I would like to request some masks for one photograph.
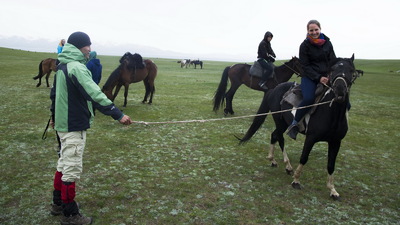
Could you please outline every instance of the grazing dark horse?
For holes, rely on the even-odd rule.
[[[39,83],[35,86],[38,87],[41,85],[41,79],[46,73],[46,79],[47,87],[49,87],[49,82],[48,80],[50,75],[52,71],[57,72],[56,59],[51,58],[47,58],[47,59],[42,60],[39,65],[39,72],[37,76],[33,77],[34,80],[39,79]]]
[[[142,57],[138,54],[134,54],[132,55],[129,51],[122,56],[120,60],[120,64],[111,74],[104,85],[102,90],[110,100],[114,101],[122,85],[125,87],[124,98],[124,108],[127,104],[127,98],[129,86],[132,83],[143,81],[145,88],[145,95],[142,103],[146,103],[150,94],[148,104],[152,104],[153,95],[155,91],[154,81],[157,75],[158,69],[154,62],[148,59],[142,61]],[[114,94],[112,92],[116,86]]]
[[[199,65],[200,65],[201,69],[203,68],[203,62],[199,60],[194,60],[190,62],[190,64],[194,64],[194,68],[196,69],[196,66]]]
[[[303,169],[303,166],[307,163],[309,155],[315,143],[323,141],[328,143],[328,161],[327,165],[328,175],[328,179],[327,186],[333,199],[340,199],[339,194],[335,189],[334,185],[333,176],[336,158],[338,154],[342,140],[345,136],[348,130],[348,124],[347,115],[349,100],[349,94],[351,86],[360,73],[356,71],[353,63],[354,59],[354,55],[350,58],[339,58],[334,63],[329,74],[329,88],[320,102],[328,102],[331,104],[323,104],[316,107],[314,112],[310,115],[307,127],[302,133],[306,135],[299,166],[294,173],[294,180],[291,185],[297,189],[301,189],[299,179]],[[270,149],[268,157],[271,161],[273,166],[277,165],[274,159],[274,147],[277,141],[284,155],[284,161],[286,164],[286,170],[289,174],[293,171],[286,153],[283,134],[291,123],[293,119],[293,114],[289,111],[294,107],[289,104],[282,101],[284,94],[293,86],[293,82],[287,82],[279,85],[265,95],[257,113],[265,115],[255,117],[252,124],[245,135],[240,141],[240,143],[248,142],[251,138],[261,126],[267,117],[266,112],[278,112],[272,115],[275,123],[275,130],[271,133]]]
[[[258,85],[261,79],[257,77],[251,76],[249,72],[251,65],[247,64],[235,64],[235,65],[226,67],[223,72],[220,83],[215,93],[213,101],[214,106],[213,111],[218,111],[220,107],[224,107],[224,102],[226,99],[226,106],[224,110],[224,115],[232,114],[233,116],[234,113],[232,105],[233,98],[238,88],[243,84],[247,86],[252,89],[260,91],[266,91]],[[282,65],[274,68],[274,79],[269,79],[267,82],[267,86],[269,90],[273,88],[280,83],[288,81],[295,72],[298,75],[300,75],[302,69],[298,58],[293,56],[290,61],[286,62]],[[230,88],[227,93],[226,91],[228,83],[228,77],[232,86]]]

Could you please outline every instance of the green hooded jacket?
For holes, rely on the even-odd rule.
[[[53,120],[55,123],[55,130],[62,132],[82,131],[89,128],[93,120],[93,106],[102,113],[110,116],[116,120],[120,120],[124,115],[106,96],[101,90],[97,84],[93,81],[91,73],[85,65],[87,61],[82,52],[73,45],[66,43],[63,50],[58,56],[60,63],[58,66],[58,70],[54,78],[53,86],[51,90],[50,97],[52,101],[51,109]]]

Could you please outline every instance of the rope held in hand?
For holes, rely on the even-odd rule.
[[[286,112],[299,109],[307,108],[320,105],[327,104],[333,102],[333,100],[324,102],[318,103],[316,103],[312,105],[301,107],[284,110],[266,113],[259,114],[253,115],[242,116],[225,118],[211,119],[203,120],[191,120],[175,121],[155,122],[135,121],[133,121],[133,123],[140,124],[148,125],[161,124],[170,124],[187,123],[191,123],[198,122],[200,123],[217,121],[230,120],[247,118],[260,116],[277,114],[280,113]]]

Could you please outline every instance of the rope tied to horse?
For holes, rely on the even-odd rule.
[[[295,107],[290,109],[272,112],[259,114],[253,115],[242,116],[225,118],[211,119],[191,120],[174,121],[154,122],[137,121],[133,121],[133,123],[140,124],[148,125],[163,124],[167,124],[192,123],[196,122],[201,123],[218,121],[231,120],[247,118],[256,117],[258,116],[271,115],[286,112],[291,112],[289,111],[295,110],[312,107],[320,105],[329,104],[330,104],[335,100],[332,100],[323,102],[319,103],[316,103],[312,105],[300,107]]]

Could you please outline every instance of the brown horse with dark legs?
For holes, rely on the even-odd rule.
[[[102,90],[110,100],[114,101],[121,87],[123,86],[125,87],[124,98],[124,108],[127,104],[127,98],[129,86],[132,83],[136,83],[142,81],[144,82],[146,92],[142,103],[146,103],[150,94],[148,104],[152,104],[153,95],[155,91],[154,81],[157,75],[158,69],[154,62],[148,59],[142,61],[142,57],[138,54],[132,54],[128,52],[121,57],[120,61],[120,65],[113,71],[104,85]],[[113,92],[114,87],[116,87],[114,93]]]
[[[238,88],[243,84],[247,86],[252,89],[266,92],[258,85],[261,79],[257,77],[251,76],[249,72],[251,65],[247,64],[235,64],[235,65],[228,67],[227,66],[223,72],[222,77],[219,85],[214,96],[213,102],[214,104],[213,110],[216,112],[220,107],[224,105],[224,101],[226,100],[226,106],[224,110],[224,115],[232,114],[233,116],[234,113],[232,105],[233,98]],[[267,84],[268,90],[271,90],[279,84],[288,81],[295,72],[299,76],[301,72],[301,65],[297,57],[293,57],[290,61],[286,62],[282,65],[274,68],[274,79],[268,79]],[[228,77],[231,83],[230,89],[226,92],[228,80]]]
[[[39,65],[39,72],[37,76],[33,77],[34,80],[39,79],[39,83],[35,86],[38,87],[41,85],[41,79],[46,73],[46,79],[47,87],[49,87],[49,82],[48,80],[50,75],[52,71],[57,72],[56,59],[51,58],[47,58],[47,59],[42,60]]]

